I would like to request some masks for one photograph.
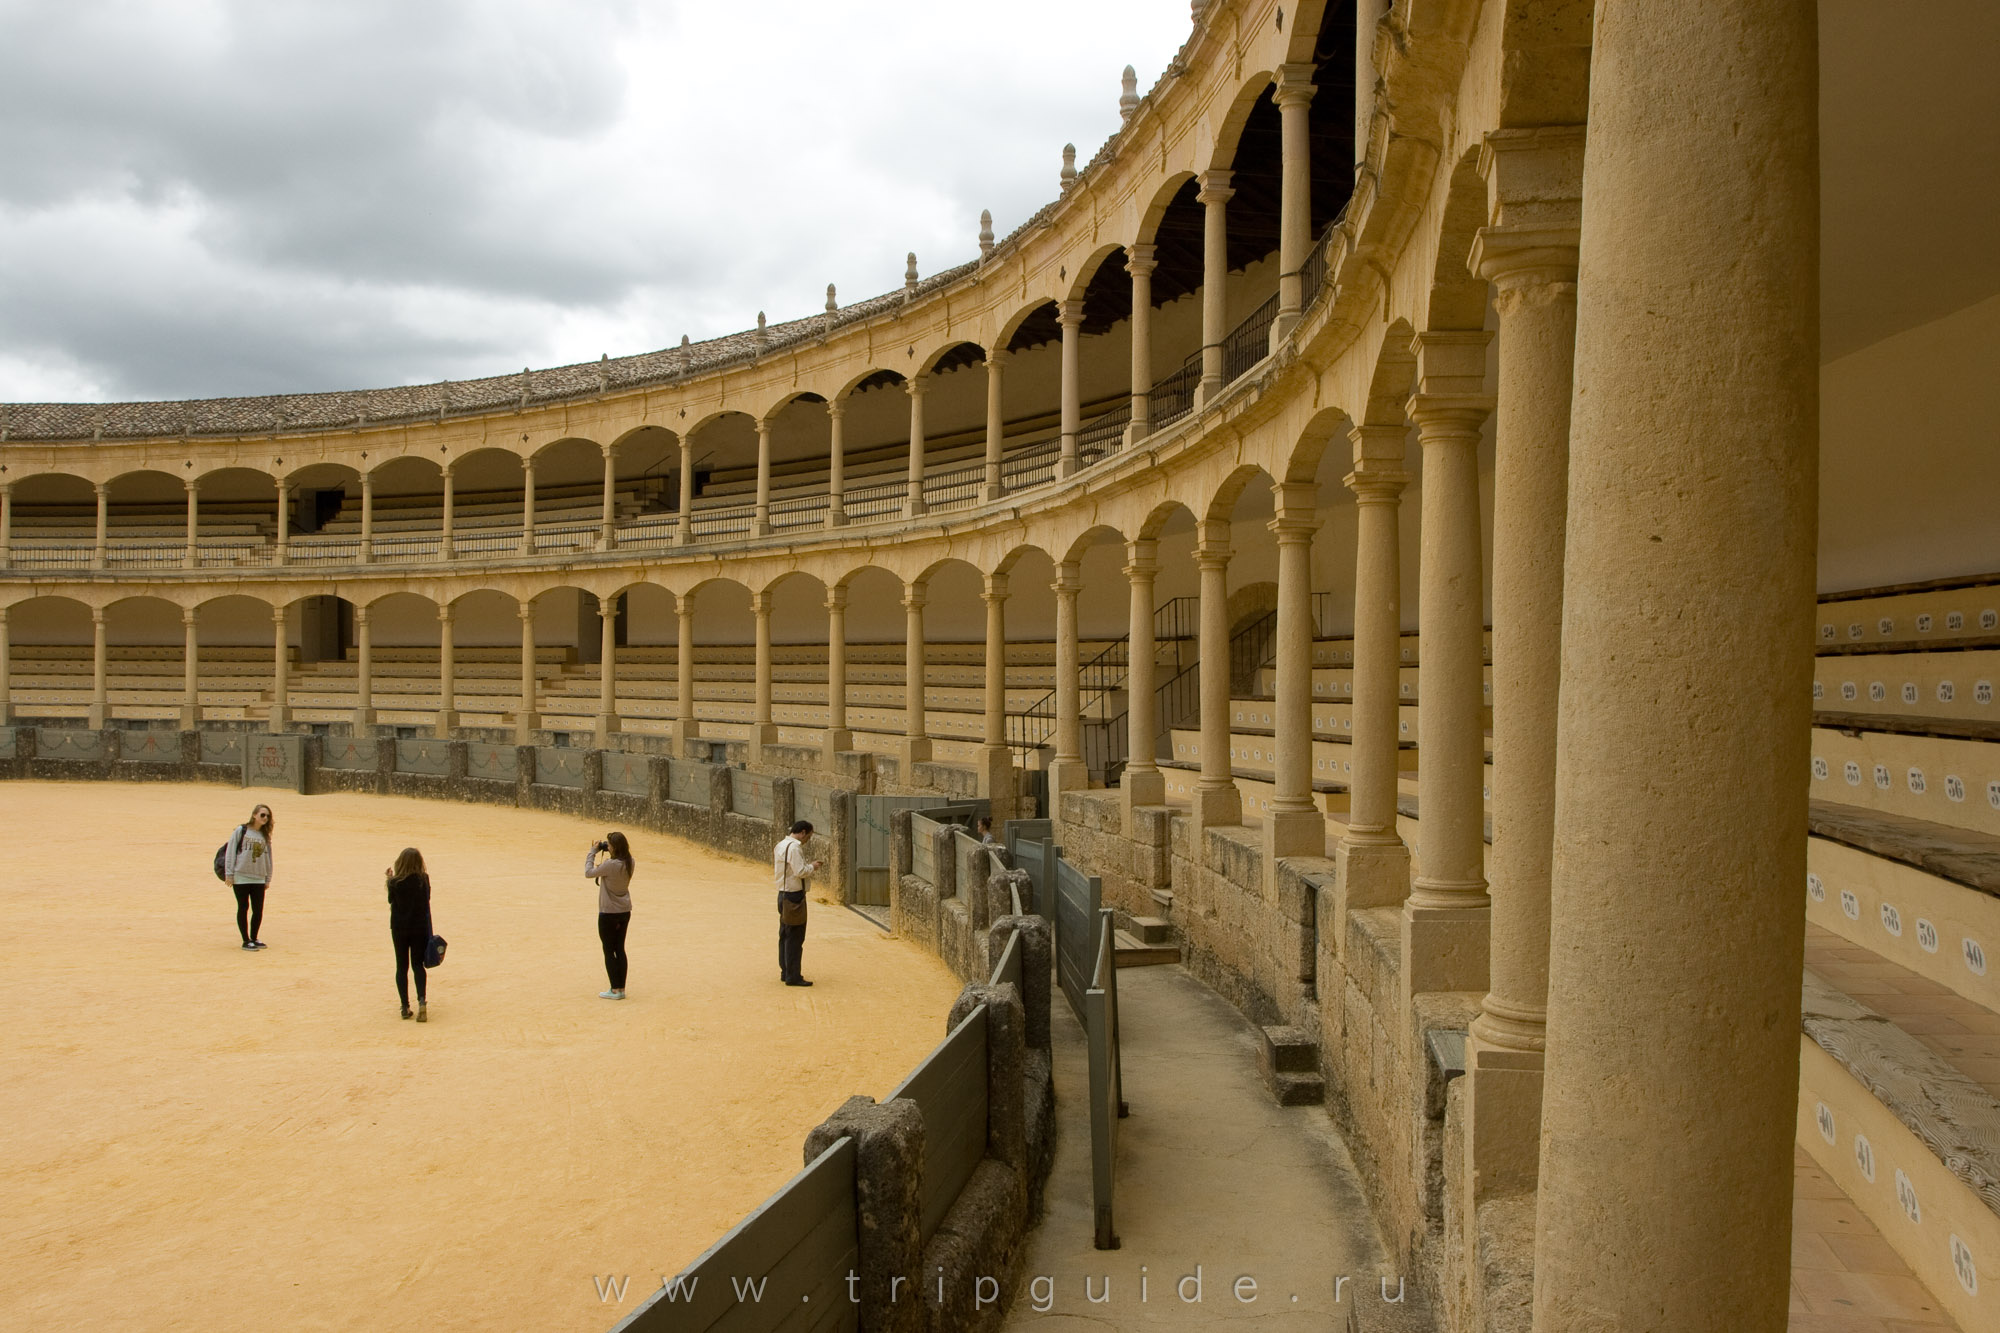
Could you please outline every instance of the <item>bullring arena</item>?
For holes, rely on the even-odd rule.
[[[1988,4],[1789,0],[1206,0],[1170,68],[1096,153],[1067,155],[1052,203],[966,260],[883,294],[707,342],[476,381],[246,399],[0,407],[0,768],[6,771],[8,1000],[31,1036],[8,1051],[8,1194],[39,1272],[4,1279],[14,1322],[115,1306],[107,1284],[159,1272],[189,1304],[157,1322],[230,1326],[291,1298],[333,1327],[477,1290],[501,1325],[776,1328],[775,1306],[674,1307],[651,1289],[692,1261],[718,1302],[729,1262],[776,1274],[792,1327],[913,1329],[1189,1325],[1243,1317],[1300,1329],[1882,1331],[2000,1328],[2000,537],[2000,255],[1988,238],[2000,157],[2000,15]],[[469,908],[426,1029],[392,1023],[373,878],[413,824],[434,830],[446,900]],[[261,794],[326,887],[275,889],[269,952],[237,957],[203,850]],[[597,1007],[575,860],[612,825],[642,848],[632,1003]],[[768,849],[793,816],[813,818],[837,850],[808,943],[809,1003],[769,975]],[[99,885],[81,936],[47,895],[79,813],[132,869]],[[644,1273],[618,1302],[534,1305],[550,1271]],[[1062,920],[1085,884],[1112,914],[1088,949]],[[230,1221],[280,1232],[261,1268]],[[996,854],[954,827],[984,812],[1003,835]],[[341,1167],[301,1198],[303,1159]],[[574,1151],[616,1139],[618,1174]]]

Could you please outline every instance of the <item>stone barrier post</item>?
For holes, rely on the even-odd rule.
[[[1021,997],[1012,985],[975,984],[964,987],[950,1012],[946,1031],[952,1030],[980,1005],[986,1006],[988,1066],[987,1071],[987,1155],[1016,1172],[1025,1190],[1028,1167],[1026,1145],[1024,1082],[1026,1020]]]
[[[857,1094],[807,1135],[803,1157],[808,1164],[843,1136],[855,1142],[855,1196],[858,1242],[857,1282],[852,1293],[859,1298],[857,1321],[861,1333],[921,1333],[925,1326],[925,1308],[917,1293],[921,1256],[921,1174],[926,1132],[922,1116],[915,1102],[899,1099],[880,1104]]]

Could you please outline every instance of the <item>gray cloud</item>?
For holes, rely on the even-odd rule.
[[[1060,142],[1075,137],[1085,158],[1115,125],[1116,65],[1150,55],[1156,71],[1185,34],[1185,9],[1130,0],[1064,25],[1068,58],[1022,59],[1050,40],[1053,0],[1024,0],[999,36],[977,12],[917,14],[779,0],[757,30],[733,7],[604,0],[549,6],[514,0],[171,1],[0,0],[0,132],[9,148],[0,181],[0,398],[201,396],[350,387],[467,377],[699,337],[813,310],[829,278],[852,300],[896,285],[904,249],[917,249],[927,273],[970,256],[978,208],[992,207],[1003,232],[1053,195]],[[1151,26],[1149,52],[1109,50]]]

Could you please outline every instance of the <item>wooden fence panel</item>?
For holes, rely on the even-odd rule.
[[[848,1301],[846,1275],[859,1263],[854,1185],[855,1141],[843,1137],[617,1325],[612,1333],[758,1333],[779,1328],[807,1333],[849,1333],[857,1327],[857,1308]]]
[[[982,1005],[969,1014],[890,1096],[916,1101],[925,1123],[921,1237],[927,1243],[985,1155],[987,1140],[987,1041],[986,1008]]]

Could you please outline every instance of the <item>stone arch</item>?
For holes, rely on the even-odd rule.
[[[1273,71],[1259,70],[1244,75],[1214,128],[1214,138],[1203,170],[1232,169],[1241,135],[1257,105],[1267,94],[1273,85]]]
[[[1149,244],[1155,241],[1158,229],[1175,200],[1188,183],[1196,179],[1196,173],[1190,169],[1170,173],[1153,195],[1150,201],[1140,213],[1134,244]]]
[[[993,340],[993,346],[1011,352],[1049,340],[1042,332],[1044,325],[1054,325],[1058,299],[1052,296],[1044,296],[1021,306],[1001,322]],[[1032,341],[1023,342],[1024,337],[1030,337]]]
[[[1307,63],[1313,60],[1320,42],[1320,33],[1330,7],[1327,0],[1295,0],[1286,14],[1284,45],[1286,63]],[[1351,5],[1333,5],[1335,14],[1353,24]]]
[[[1140,524],[1137,534],[1138,540],[1153,540],[1159,538],[1178,517],[1185,516],[1189,524],[1197,522],[1200,517],[1188,504],[1176,499],[1163,501],[1155,505],[1147,514]]]
[[[1080,261],[1071,277],[1064,300],[1083,300],[1093,281],[1104,266],[1115,255],[1123,255],[1126,251],[1126,243],[1113,241],[1099,244]]]
[[[1413,388],[1416,364],[1411,345],[1414,332],[1406,319],[1398,318],[1392,322],[1383,333],[1370,383],[1362,424],[1368,426],[1391,426],[1406,424],[1406,405]]]
[[[771,597],[772,635],[774,644],[823,644],[827,641],[828,619],[825,604],[827,585],[814,573],[790,569],[765,582],[761,590]]]
[[[1313,415],[1288,454],[1283,475],[1283,481],[1295,483],[1312,482],[1318,474],[1328,447],[1346,444],[1353,424],[1346,413],[1336,408],[1325,408]]]
[[[1228,521],[1232,519],[1245,492],[1260,478],[1268,486],[1275,486],[1277,479],[1266,468],[1256,464],[1243,464],[1232,470],[1217,486],[1200,516],[1206,519]]]
[[[1122,552],[1124,545],[1128,539],[1118,529],[1107,524],[1097,524],[1085,530],[1072,540],[1064,550],[1060,563],[1071,563],[1081,561],[1088,551],[1098,546],[1116,544]]]
[[[912,373],[918,375],[941,373],[964,366],[983,364],[986,358],[986,347],[976,342],[965,339],[947,339],[934,348],[921,354]],[[971,350],[979,354],[975,357],[970,355]]]
[[[1468,149],[1452,167],[1440,231],[1433,277],[1424,302],[1423,325],[1425,331],[1475,331],[1484,328],[1488,301],[1488,282],[1472,274],[1467,266],[1473,239],[1487,218],[1487,188],[1477,169],[1477,149]]]

